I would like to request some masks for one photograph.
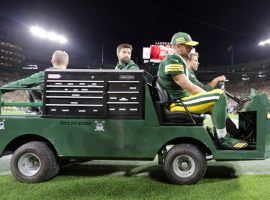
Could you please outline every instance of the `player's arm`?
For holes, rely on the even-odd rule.
[[[215,88],[219,81],[220,82],[225,82],[226,81],[226,77],[223,75],[215,78],[209,83],[207,84],[213,88]]]
[[[208,84],[206,85],[202,83],[198,80],[197,79],[196,77],[191,78],[193,79],[189,79],[193,84],[201,88],[206,91],[211,91],[213,88]]]
[[[165,64],[165,73],[171,75],[171,76],[175,83],[179,85],[182,88],[186,90],[191,94],[195,94],[203,92],[205,92],[203,89],[197,86],[191,82],[185,74],[185,68],[184,63],[175,56],[174,55],[170,55],[172,56],[168,57],[167,61]]]
[[[193,95],[196,94],[203,92],[205,92],[205,90],[204,90],[198,86],[189,81],[189,80],[186,76],[185,74],[177,74],[179,75],[172,76],[172,77],[175,82],[176,83],[181,87],[189,92],[189,93]]]
[[[18,80],[14,82],[9,83],[1,87],[2,89],[7,88],[29,88],[43,83],[44,81],[44,71],[37,73],[30,76],[26,78]],[[2,90],[2,93],[8,92],[11,90]]]

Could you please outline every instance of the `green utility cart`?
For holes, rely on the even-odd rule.
[[[12,174],[20,181],[31,183],[46,181],[56,176],[63,164],[71,160],[84,161],[103,159],[112,160],[153,160],[157,154],[159,163],[163,165],[166,176],[173,184],[193,184],[203,178],[207,167],[207,161],[213,159],[217,161],[223,160],[248,160],[265,159],[270,157],[270,104],[265,94],[253,95],[246,104],[245,108],[238,113],[239,119],[239,129],[241,137],[248,141],[248,147],[243,150],[224,150],[216,142],[211,132],[204,124],[205,116],[193,114],[188,112],[179,112],[171,113],[167,108],[167,100],[166,91],[153,79],[146,79],[142,70],[135,71],[101,70],[55,70],[51,69],[45,71],[45,77],[43,95],[43,102],[5,102],[0,99],[0,107],[7,106],[40,107],[42,115],[0,115],[0,150],[1,156],[12,154],[11,165]]]

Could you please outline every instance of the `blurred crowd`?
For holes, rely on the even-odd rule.
[[[0,81],[0,86],[4,85],[8,83],[12,82],[25,77],[29,75],[27,74],[26,74],[15,72],[1,72]],[[17,90],[19,91],[14,91],[7,93],[2,97],[4,101],[9,102],[20,102],[27,101],[26,91],[21,91]]]

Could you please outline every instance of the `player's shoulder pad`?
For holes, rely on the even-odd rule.
[[[182,58],[174,54],[169,54],[167,58],[169,62],[170,61],[174,63],[179,63],[183,64],[184,62]]]

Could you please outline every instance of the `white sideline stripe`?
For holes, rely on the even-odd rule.
[[[233,121],[237,128],[239,128],[239,121],[236,119],[230,119]]]
[[[184,104],[187,105],[191,104],[196,103],[202,102],[208,100],[218,100],[219,98],[219,96],[214,96],[210,97],[204,97],[199,99],[191,100],[183,101]]]

